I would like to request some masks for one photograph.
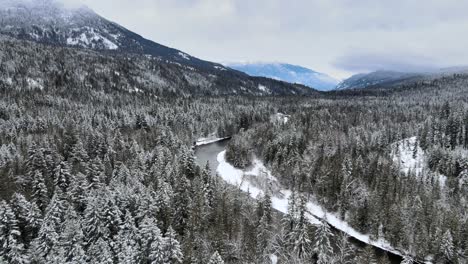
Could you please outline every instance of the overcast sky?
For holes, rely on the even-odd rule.
[[[203,0],[62,0],[71,3],[83,3],[101,15],[126,27],[156,42],[182,50],[194,56],[215,62],[264,61],[284,62],[301,65],[342,79],[354,73],[383,69],[409,71],[463,65],[468,65],[468,1],[462,0]]]

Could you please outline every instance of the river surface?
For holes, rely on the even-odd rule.
[[[197,164],[203,168],[209,163],[212,175],[216,177],[216,173],[219,163],[217,160],[217,156],[220,152],[224,151],[229,139],[225,139],[225,140],[196,147],[195,152],[196,160]],[[387,252],[389,258],[392,264],[400,264],[402,260],[400,256]],[[351,243],[359,248],[363,248],[367,245],[362,242],[352,238],[350,238]],[[381,256],[386,253],[384,250],[374,247],[375,252],[377,256]],[[340,231],[337,230],[332,227],[335,236],[339,234]]]
[[[196,147],[195,150],[196,161],[198,165],[204,168],[208,161],[213,176],[216,176],[216,171],[219,164],[217,160],[217,156],[220,152],[224,151],[229,139],[224,140]]]

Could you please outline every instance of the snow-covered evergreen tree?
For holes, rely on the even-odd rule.
[[[219,253],[216,251],[211,257],[208,263],[209,264],[224,264],[224,262]]]
[[[337,264],[350,264],[354,263],[353,249],[349,241],[349,237],[345,234],[341,234],[337,242],[337,251],[334,260]]]
[[[21,233],[18,226],[18,221],[13,211],[9,205],[4,201],[0,201],[0,255],[2,255],[8,263],[21,264],[25,264],[29,262],[28,257],[25,253],[25,248],[21,237]]]
[[[170,226],[165,234],[164,239],[164,246],[163,248],[165,257],[164,257],[166,262],[169,263],[182,263],[183,259],[183,255],[182,253],[180,244],[176,237],[176,234],[172,227]]]
[[[314,237],[315,239],[313,251],[318,255],[318,259],[317,264],[325,264],[331,262],[333,255],[333,249],[330,241],[333,235],[327,223],[322,221],[321,224],[317,226]],[[342,258],[346,260],[346,257]]]
[[[49,202],[49,197],[48,192],[43,175],[40,170],[35,170],[33,175],[32,176],[32,201],[38,206],[40,210],[44,212]]]
[[[108,241],[100,237],[99,239],[89,246],[87,251],[86,252],[86,259],[88,262],[95,263],[110,264],[114,263],[114,254],[110,245]]]
[[[445,260],[450,262],[454,258],[455,250],[453,243],[453,239],[450,230],[447,230],[443,235],[441,242],[440,248],[441,252],[440,252],[444,258]]]
[[[404,256],[403,259],[404,260],[400,263],[403,264],[413,264],[414,262],[412,258],[408,256]]]

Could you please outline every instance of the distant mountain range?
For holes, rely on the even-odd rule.
[[[458,73],[468,73],[468,67],[453,67],[427,72],[414,72],[410,73],[406,72],[388,71],[377,71],[369,73],[359,74],[354,75],[340,83],[335,89],[338,90],[380,88],[391,88],[400,85],[408,84],[408,83],[433,79],[447,75],[452,75]]]
[[[337,86],[339,82],[338,80],[326,74],[317,72],[307,68],[295,65],[280,63],[227,63],[226,66],[240,71],[246,73],[251,76],[260,76],[288,82],[301,84],[318,90],[325,91],[333,90]]]
[[[85,7],[69,9],[54,0],[0,0],[0,35],[6,36],[16,39],[29,41],[56,47],[76,48],[96,51],[105,56],[111,56],[129,54],[139,54],[153,60],[158,60],[165,70],[157,72],[154,78],[149,78],[145,69],[145,76],[138,76],[143,72],[131,73],[138,75],[127,77],[138,80],[151,79],[158,90],[157,84],[172,84],[164,88],[173,91],[179,88],[194,94],[275,95],[309,94],[316,92],[302,85],[296,85],[269,79],[252,77],[240,72],[226,67],[220,64],[202,60],[176,49],[170,48],[147,39],[119,25],[100,16],[90,9]],[[170,77],[176,74],[177,67],[177,77]]]

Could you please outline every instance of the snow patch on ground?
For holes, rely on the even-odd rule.
[[[276,255],[272,254],[270,256],[271,264],[277,264],[278,262],[278,257]]]
[[[66,43],[67,41],[67,45],[74,46],[79,46],[87,48],[88,47],[95,48],[97,44],[101,44],[107,49],[111,50],[115,50],[119,48],[116,44],[107,38],[98,33],[95,32],[93,28],[88,28],[87,32],[83,33],[82,33],[77,37],[71,37],[67,38]]]
[[[219,66],[214,66],[215,69],[223,71],[225,71],[227,70],[223,67]]]
[[[262,196],[267,187],[277,184],[277,180],[259,159],[254,159],[253,164],[249,170],[244,171],[234,167],[225,160],[226,150],[218,154],[217,159],[219,163],[217,170],[218,175],[229,184],[234,186],[247,193],[252,197],[257,199]],[[324,220],[330,225],[354,238],[363,242],[393,253],[401,256],[401,253],[390,246],[391,244],[384,240],[372,240],[369,235],[360,233],[354,229],[347,223],[334,214],[327,211],[323,208],[313,199],[309,199],[307,206],[309,222],[313,224],[320,224],[320,219]],[[286,214],[288,210],[288,199],[291,195],[291,191],[286,189],[282,189],[278,191],[270,191],[272,199],[272,207],[277,210]],[[256,182],[264,182],[262,187],[252,183],[254,178],[265,178]]]
[[[43,90],[44,88],[42,84],[38,81],[31,78],[27,78],[27,82],[29,90],[30,89],[36,89]]]
[[[188,54],[181,52],[177,53],[184,59],[186,60],[190,60],[190,58]]]
[[[410,137],[412,138],[404,139],[392,145],[393,152],[392,154],[394,163],[399,165],[400,170],[405,173],[409,173],[410,171],[416,174],[416,175],[420,175],[423,171],[425,162],[425,156],[423,150],[419,146],[415,146],[417,141],[417,137]]]
[[[103,42],[106,48],[110,50],[116,50],[118,49],[118,45],[117,45],[108,39],[103,37],[101,37],[101,39]]]
[[[276,114],[271,117],[271,121],[275,123],[276,122],[284,124],[288,123],[289,119],[290,119],[290,115],[287,115],[282,113],[278,113]]]
[[[13,84],[13,79],[10,77],[9,77],[5,79],[6,84],[11,85]]]
[[[143,90],[142,90],[138,88],[134,87],[134,88],[129,90],[130,93],[143,93]]]
[[[269,92],[268,88],[266,86],[259,84],[258,87],[258,89],[264,92]]]
[[[393,144],[391,148],[392,152],[393,161],[399,168],[401,172],[406,173],[414,173],[415,176],[424,179],[422,180],[427,180],[427,177],[433,176],[438,177],[441,187],[444,187],[447,177],[444,175],[437,173],[430,172],[427,166],[427,156],[422,148],[418,144],[417,137],[413,137],[405,139]]]

